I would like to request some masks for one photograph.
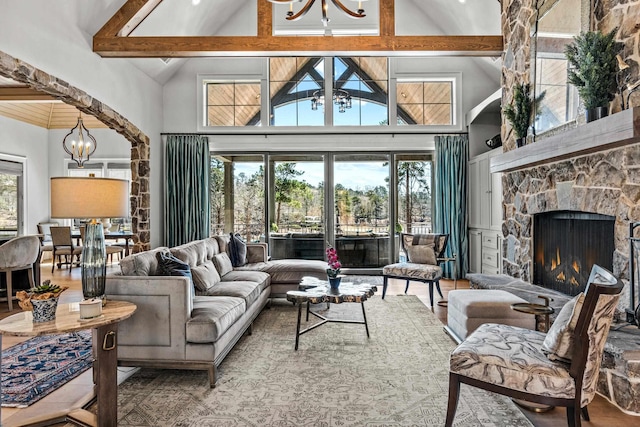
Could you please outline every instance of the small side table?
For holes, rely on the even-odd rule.
[[[15,314],[0,321],[0,333],[8,335],[31,337],[49,334],[67,333],[87,329],[92,329],[92,340],[93,344],[95,393],[98,401],[98,411],[97,416],[83,409],[75,410],[66,415],[68,420],[84,425],[103,427],[117,427],[117,331],[119,322],[131,316],[136,310],[136,305],[125,301],[110,300],[103,308],[101,316],[91,319],[80,319],[79,310],[79,303],[59,304],[57,308],[55,320],[49,322],[33,323],[32,311],[26,311]],[[0,360],[1,356],[1,334],[0,336]]]
[[[545,330],[542,332],[548,332],[550,325],[550,320],[549,316],[554,313],[553,307],[550,307],[549,304],[552,299],[548,297],[544,296],[537,296],[544,300],[544,304],[526,303],[520,303],[512,304],[511,307],[513,310],[534,315],[545,315]],[[537,329],[537,322],[536,324],[536,331]]]
[[[447,257],[439,258],[436,260],[441,263],[448,262],[453,262],[453,269],[454,285],[454,289],[457,290],[457,257],[454,253],[451,257]],[[443,307],[447,307],[448,305],[448,300],[441,300],[437,302],[437,305]]]

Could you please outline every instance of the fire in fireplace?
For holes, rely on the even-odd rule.
[[[585,289],[592,266],[597,264],[612,271],[613,266],[614,240],[614,233],[615,217],[593,213],[570,211],[556,211],[538,214],[534,216],[534,257],[533,282],[538,285],[559,291],[569,295],[576,295]]]

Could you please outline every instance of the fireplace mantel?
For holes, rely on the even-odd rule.
[[[490,164],[490,173],[509,172],[555,162],[570,158],[584,155],[640,142],[640,107],[634,107],[577,127],[567,131],[493,157]]]

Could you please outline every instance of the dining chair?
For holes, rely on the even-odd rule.
[[[79,263],[82,250],[82,246],[77,246],[73,244],[73,240],[71,234],[71,227],[67,226],[60,226],[56,227],[50,227],[53,249],[52,272],[53,272],[57,263],[59,270],[63,264],[69,265],[69,270],[70,272],[74,262],[72,258],[76,257],[76,263]],[[64,256],[64,261],[62,260]]]
[[[40,241],[38,236],[31,235],[29,236],[20,236],[12,239],[0,246],[0,272],[4,272],[6,276],[6,297],[9,311],[12,311],[13,307],[12,303],[14,298],[13,292],[12,273],[15,271],[27,270],[28,279],[30,288],[35,287],[34,274],[33,268],[40,254]]]
[[[41,248],[40,250],[43,255],[47,252],[53,252],[53,247],[50,229],[52,227],[59,226],[58,222],[43,222],[37,224],[38,234],[39,239],[40,237]]]
[[[604,268],[594,264],[585,292],[578,295],[564,306],[547,334],[514,326],[491,323],[481,325],[451,353],[448,406],[445,426],[452,426],[459,398],[460,384],[465,384],[528,402],[562,407],[566,407],[568,427],[581,427],[581,414],[589,422],[587,406],[594,398],[607,336],[623,283]]]

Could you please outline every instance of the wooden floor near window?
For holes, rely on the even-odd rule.
[[[46,411],[46,408],[58,408],[62,405],[70,405],[80,395],[91,389],[91,370],[62,387],[67,391],[57,394],[53,393],[31,407],[23,409],[7,408],[2,408],[2,426],[19,425],[11,422],[20,418],[20,414],[35,410]],[[596,396],[595,400],[589,405],[590,422],[583,422],[582,426],[591,427],[630,426],[640,425],[640,417],[636,417],[625,414],[600,396]],[[51,264],[44,263],[41,268],[42,280],[51,279],[54,284],[71,287],[61,295],[61,302],[68,302],[79,301],[82,297],[81,292],[80,269],[76,267],[70,271],[66,268],[57,269],[51,274]],[[556,408],[550,412],[538,414],[526,410],[522,410],[526,417],[537,427],[551,427],[566,426],[566,412],[564,408]],[[411,282],[408,293],[419,297],[428,308],[429,304],[428,286],[418,282]],[[404,293],[405,281],[390,279],[387,295],[395,295]],[[444,325],[447,321],[447,308],[434,304],[433,312]],[[454,289],[454,281],[442,280],[441,287],[445,299],[450,290]],[[7,336],[3,338],[3,349],[16,344],[23,339]],[[0,319],[13,313],[7,313],[7,304],[3,301],[0,305]],[[470,284],[465,280],[459,280],[457,284],[458,289],[468,289]],[[108,272],[115,272],[119,270],[118,265],[108,266]],[[381,296],[382,290],[381,285],[376,295]],[[57,426],[71,426],[71,424],[62,423]],[[13,308],[15,313],[20,308]],[[440,299],[436,295],[435,300]]]

